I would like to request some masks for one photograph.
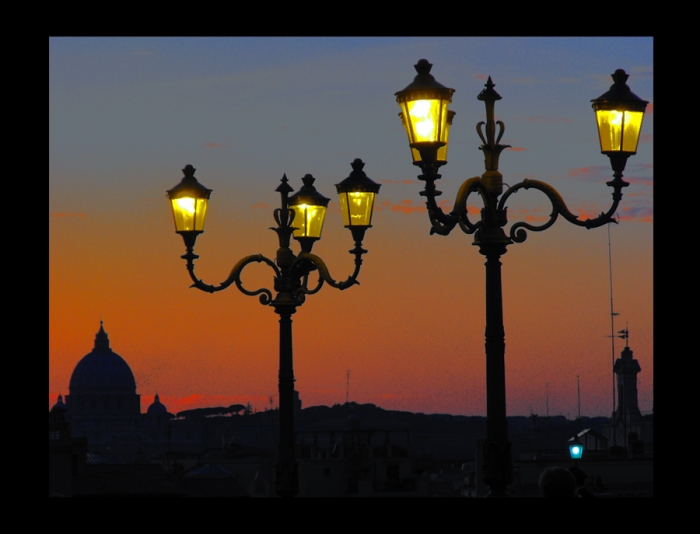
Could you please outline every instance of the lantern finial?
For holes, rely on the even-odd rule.
[[[182,171],[185,177],[185,178],[190,179],[194,178],[194,174],[196,170],[191,164],[189,164],[185,166],[185,167]]]
[[[365,164],[361,159],[357,158],[351,163],[351,167],[353,168],[353,171],[357,172],[362,171],[363,168]]]
[[[424,76],[429,74],[431,69],[433,65],[426,59],[420,59],[414,67],[418,74]]]
[[[611,76],[616,84],[625,84],[629,76],[623,69],[617,69]]]

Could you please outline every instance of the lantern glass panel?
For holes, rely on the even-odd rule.
[[[183,197],[171,199],[172,207],[176,229],[176,232],[191,231],[196,231],[203,232],[208,203],[208,199],[203,198]]]
[[[451,121],[447,119],[442,128],[441,140],[446,144],[438,148],[437,157],[438,162],[447,162],[447,156],[448,144]],[[410,148],[413,161],[417,163],[422,161],[421,155],[419,150],[411,146]],[[399,115],[403,125],[407,130],[409,137],[409,142],[412,143],[409,129],[405,121],[403,111]],[[447,102],[443,102],[443,111],[445,111],[447,107]]]
[[[407,128],[410,143],[444,141],[444,124],[446,120],[448,100],[436,99],[423,99],[404,102],[402,107],[409,118]]]
[[[304,204],[291,206],[295,213],[295,217],[292,224],[296,229],[293,234],[295,238],[304,237],[320,238],[321,236],[327,208],[323,206]]]
[[[596,112],[602,153],[603,152],[619,152],[636,153],[644,112],[638,111],[598,110]]]
[[[580,444],[573,444],[569,446],[570,450],[570,455],[572,459],[580,459],[582,456],[583,450],[583,446]]]
[[[339,195],[345,226],[370,226],[373,212],[373,208],[376,194],[372,192],[344,192]]]

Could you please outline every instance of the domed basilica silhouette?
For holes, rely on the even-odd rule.
[[[79,361],[73,371],[64,404],[61,394],[51,411],[63,411],[65,419],[70,425],[71,436],[86,437],[89,451],[113,461],[128,462],[144,459],[169,450],[171,443],[177,442],[180,449],[184,446],[196,446],[201,439],[196,429],[184,424],[172,424],[174,417],[161,402],[157,392],[154,401],[143,415],[141,412],[140,396],[136,391],[136,383],[133,372],[125,360],[111,349],[108,336],[101,321],[99,330],[96,335],[93,349]]]

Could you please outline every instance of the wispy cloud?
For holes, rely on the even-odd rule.
[[[392,205],[390,209],[393,211],[399,212],[404,214],[419,213],[423,213],[427,212],[427,207],[420,205],[413,205],[413,201],[409,199],[405,199],[397,203]]]
[[[87,215],[84,213],[78,213],[72,212],[70,213],[59,213],[49,214],[50,217],[59,218],[76,217],[81,218],[85,218]]]
[[[539,216],[531,214],[527,214],[524,218],[525,221],[531,223],[542,223],[547,221],[551,218],[548,216]]]
[[[646,143],[652,143],[653,141],[653,134],[644,134],[640,135],[639,143],[645,144]]]
[[[414,204],[412,199],[404,199],[395,203],[387,199],[374,207],[376,211],[388,210],[404,214],[421,213],[427,213],[427,208],[421,204]],[[453,205],[453,201],[447,199],[443,199],[438,204],[445,214],[452,211]],[[478,216],[480,213],[480,207],[472,206],[467,206],[468,214]]]
[[[253,207],[251,208],[256,209],[260,208],[267,209],[269,208],[268,204],[264,203],[258,203],[260,204],[255,204],[251,206]]]
[[[625,176],[623,179],[631,184],[637,185],[652,186],[653,186],[653,178],[644,178]]]
[[[624,206],[617,212],[621,220],[629,221],[653,223],[653,206]]]
[[[509,147],[504,150],[515,151],[525,151],[529,150],[529,149],[522,147]]]
[[[645,113],[645,114],[649,115],[654,114],[654,105],[653,103],[649,103],[646,108]]]
[[[582,179],[588,181],[597,181],[609,179],[610,170],[610,166],[596,165],[598,166],[593,166],[571,169],[567,171],[567,174],[572,177]]]

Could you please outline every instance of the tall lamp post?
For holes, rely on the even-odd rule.
[[[512,481],[512,462],[506,415],[505,363],[505,336],[503,324],[501,271],[500,258],[511,244],[525,242],[527,231],[542,231],[553,225],[559,215],[573,224],[590,229],[614,222],[613,216],[622,197],[622,188],[630,185],[621,178],[628,156],[635,154],[647,102],[634,95],[626,84],[628,76],[621,68],[612,75],[614,82],[609,91],[592,101],[596,116],[602,153],[609,156],[614,178],[606,184],[613,188],[613,201],[609,210],[593,219],[580,220],[570,212],[560,194],[552,186],[540,181],[526,179],[503,191],[503,176],[498,170],[499,154],[510,145],[499,144],[504,131],[503,121],[494,121],[494,105],[501,97],[495,90],[490,77],[477,98],[485,103],[487,120],[478,123],[477,132],[482,141],[480,148],[484,153],[486,173],[468,179],[460,186],[452,212],[444,213],[434,200],[442,193],[435,188],[439,167],[446,164],[449,130],[454,113],[448,110],[454,90],[441,85],[430,73],[432,65],[422,58],[415,66],[417,73],[412,83],[395,95],[401,110],[399,114],[407,132],[414,164],[423,172],[417,177],[426,183],[420,195],[425,197],[432,234],[447,235],[457,226],[467,234],[474,234],[474,244],[486,258],[486,322],[485,337],[487,396],[487,437],[484,450],[484,482],[490,487],[490,496],[506,496],[506,488]],[[503,228],[507,223],[507,199],[521,189],[536,189],[545,194],[552,204],[552,211],[547,222],[538,226],[523,222],[513,223],[507,235]],[[480,220],[472,222],[467,214],[467,199],[473,193],[479,193],[483,204]],[[496,138],[496,123],[500,130]]]
[[[200,184],[194,176],[195,169],[189,164],[183,169],[184,177],[179,184],[166,192],[171,202],[177,233],[183,236],[187,252],[181,257],[187,261],[187,269],[193,281],[192,287],[211,293],[223,290],[233,284],[245,295],[258,296],[261,304],[272,307],[280,317],[280,358],[279,381],[280,434],[276,481],[277,495],[290,498],[298,493],[298,476],[295,455],[294,428],[294,386],[291,315],[304,303],[306,296],[317,293],[325,283],[341,291],[359,283],[357,279],[362,263],[362,255],[368,251],[361,247],[365,232],[370,227],[375,197],[381,187],[363,172],[364,163],[358,158],[351,163],[353,170],[347,178],[336,185],[346,228],[350,229],[356,246],[349,252],[355,256],[355,270],[345,281],[337,282],[332,278],[324,261],[311,252],[314,243],[320,240],[329,199],[320,194],[313,185],[315,178],[309,174],[301,178],[304,184],[296,194],[289,196],[292,191],[285,174],[276,190],[281,195],[281,207],[274,210],[273,215],[278,227],[272,228],[278,235],[279,245],[274,261],[260,254],[247,256],[237,262],[226,280],[217,286],[208,285],[195,276],[194,262],[199,256],[194,253],[195,240],[203,232],[209,197],[212,191]],[[240,276],[246,265],[253,263],[266,263],[274,272],[273,290],[262,288],[251,291],[243,287]],[[292,236],[299,242],[301,250],[296,256],[289,245]],[[309,274],[318,270],[318,280],[314,286],[309,287]]]

